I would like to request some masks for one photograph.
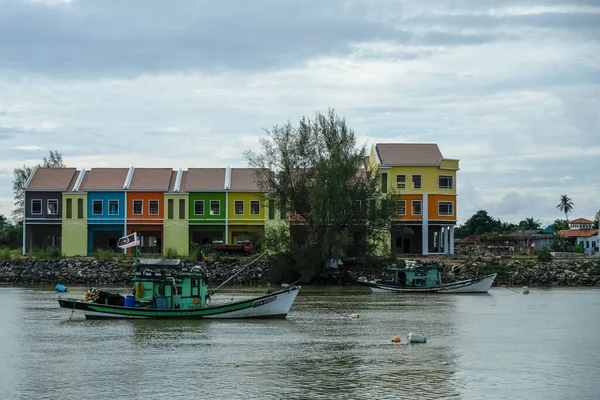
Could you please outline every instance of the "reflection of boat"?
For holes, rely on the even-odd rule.
[[[358,283],[360,285],[369,287],[374,292],[432,292],[455,293],[487,293],[493,283],[496,276],[495,273],[476,278],[448,283],[442,283],[442,273],[443,267],[436,265],[421,265],[411,264],[412,266],[404,268],[390,267],[389,270],[395,272],[395,276],[389,281],[379,279],[370,281],[363,277],[359,278]]]
[[[194,318],[285,318],[299,292],[300,286],[286,286],[283,290],[244,300],[218,304],[211,304],[208,288],[208,272],[204,265],[188,269],[180,267],[180,260],[150,259],[138,259],[135,264],[132,295],[123,296],[119,294],[93,289],[86,291],[83,299],[59,297],[59,305],[64,308],[83,311],[87,319],[120,318],[189,319]]]

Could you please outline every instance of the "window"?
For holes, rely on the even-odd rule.
[[[210,200],[210,215],[220,215],[220,201],[218,200]]]
[[[204,215],[204,200],[195,200],[194,203],[194,215]]]
[[[133,215],[139,215],[143,214],[143,200],[134,200],[133,203]]]
[[[51,199],[47,200],[47,214],[50,215],[57,215],[58,213],[58,200],[56,199]]]
[[[167,204],[167,219],[174,219],[174,200],[172,199],[168,199]]]
[[[117,215],[119,212],[119,204],[118,200],[109,200],[109,204],[108,202],[109,208],[109,215]]]
[[[83,199],[79,198],[81,199],[77,199],[77,218],[79,219],[83,219],[84,215],[84,206]]]
[[[287,205],[286,201],[282,199],[280,202],[280,218],[283,219],[288,217],[286,215],[287,211]]]
[[[149,214],[152,215],[158,215],[159,213],[159,201],[157,200],[149,200]]]
[[[396,188],[399,189],[405,189],[406,187],[406,175],[402,174],[403,175],[396,175]]]
[[[93,207],[92,211],[93,215],[101,215],[103,212],[103,204],[102,200],[93,200],[92,207],[93,205]]]
[[[353,203],[353,207],[352,211],[355,216],[359,215],[362,207],[362,203],[361,200],[355,200]]]
[[[588,248],[589,250],[590,244],[589,240],[586,240],[586,248]]]
[[[449,189],[449,190],[453,189],[453,178],[452,176],[444,175],[439,175],[439,189]]]
[[[260,215],[260,202],[257,200],[251,200],[250,203],[250,215]]]
[[[275,219],[275,201],[273,200],[269,200],[269,217],[267,217],[271,220]]]
[[[422,215],[422,202],[419,200],[415,201],[412,201],[412,214],[415,215]]]
[[[42,200],[40,199],[34,199],[36,200],[32,200],[32,206],[31,210],[32,214],[36,214],[38,215],[42,214]]]
[[[396,215],[406,215],[406,201],[404,200],[398,200],[400,201],[396,201]]]
[[[438,215],[443,216],[452,216],[453,214],[453,202],[439,202],[438,205]]]
[[[412,175],[413,190],[414,189],[421,189],[422,187],[422,179],[421,175]]]
[[[381,176],[381,192],[383,193],[387,193],[388,184],[387,179],[387,173],[382,173]]]
[[[388,200],[382,200],[381,203],[381,207],[382,215],[387,215],[388,217],[390,212],[389,207]]]
[[[180,199],[179,202],[179,219],[186,219],[186,204],[185,199]]]
[[[67,219],[71,219],[72,217],[72,200],[73,199],[70,198],[66,199],[66,217]]]
[[[244,201],[240,200],[235,200],[234,203],[234,214],[237,215],[243,215],[244,213]],[[213,209],[212,200],[211,203],[211,214],[215,215],[219,213],[217,212],[213,214],[213,212],[212,207]]]

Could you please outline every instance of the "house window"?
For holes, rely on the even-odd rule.
[[[92,207],[93,205],[93,207],[92,211],[93,215],[101,215],[103,212],[103,204],[102,200],[93,200]]]
[[[286,201],[282,199],[280,202],[279,207],[280,205],[280,218],[283,219],[288,217],[286,217],[287,209],[287,205]]]
[[[174,200],[172,199],[168,199],[167,204],[167,219],[171,219],[170,220],[174,219]]]
[[[589,240],[586,240],[586,248],[588,248],[589,250],[590,244]]]
[[[353,203],[353,215],[357,216],[358,214],[359,216],[362,207],[362,203],[361,200],[355,200]]]
[[[240,200],[235,200],[234,203],[234,214],[237,215],[243,215],[244,213],[244,201]],[[211,214],[216,215],[219,212],[217,212],[214,214],[212,208],[213,208],[212,201],[211,204]]]
[[[421,189],[422,187],[422,176],[420,175],[412,175],[413,190],[414,189]]]
[[[210,200],[210,215],[220,215],[220,201],[218,200]]]
[[[109,200],[109,214],[112,215],[118,215],[119,211],[119,206],[118,208],[119,203],[118,200]]]
[[[204,200],[195,200],[194,203],[194,215],[204,215]]]
[[[58,213],[58,200],[56,199],[51,199],[47,200],[47,214],[50,215],[57,215]]]
[[[402,174],[403,175],[396,175],[396,188],[399,189],[405,189],[406,187],[406,175]]]
[[[133,215],[139,215],[143,214],[143,200],[134,200],[133,203]]]
[[[381,176],[381,192],[383,193],[387,193],[388,186],[387,177],[387,173],[382,173]]]
[[[271,220],[275,219],[275,201],[273,200],[269,200],[269,219]]]
[[[70,199],[66,199],[66,217],[67,219],[71,219],[72,217],[72,199],[68,198]]]
[[[149,200],[149,214],[152,215],[158,215],[159,213],[159,201],[157,200]]]
[[[396,201],[396,215],[406,215],[406,201],[404,200],[398,200],[400,201]]]
[[[185,199],[180,199],[179,202],[179,219],[183,219],[182,220],[186,218],[186,204]]]
[[[439,175],[439,189],[447,189],[449,190],[453,189],[453,178],[452,176],[444,175]]]
[[[260,202],[257,200],[251,200],[250,203],[250,215],[260,215]]]
[[[443,216],[452,216],[453,214],[453,202],[439,202],[438,205],[438,215]]]
[[[32,206],[31,211],[32,209],[32,214],[41,215],[42,213],[42,200],[40,199],[34,199],[36,200],[32,200]]]
[[[84,215],[84,206],[83,199],[79,198],[81,199],[77,199],[77,218],[79,219],[83,219]]]
[[[412,201],[412,214],[415,215],[422,215],[422,202],[419,200],[415,200],[417,201]]]

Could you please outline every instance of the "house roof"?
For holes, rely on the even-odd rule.
[[[187,172],[185,187],[182,181],[181,191],[217,191],[224,190],[226,169],[224,168],[190,168]]]
[[[443,157],[437,145],[438,144],[420,143],[381,143],[374,146],[382,165],[441,165],[440,161]]]
[[[252,168],[231,168],[231,177],[230,190],[235,191],[261,191],[256,181],[256,174],[257,170]]]
[[[43,191],[48,190],[64,192],[69,186],[76,172],[76,168],[37,168],[34,173],[25,190],[38,190]]]
[[[589,219],[581,218],[577,218],[577,219],[569,221],[569,224],[593,224],[593,221],[587,220]]]
[[[77,182],[79,177],[82,173],[82,171],[76,171],[73,176],[66,190],[66,192],[73,192],[75,186]]]
[[[136,191],[157,191],[164,192],[168,191],[171,177],[174,171],[170,168],[135,168],[131,182],[129,186],[129,190]]]
[[[86,172],[80,187],[80,191],[111,190],[123,190],[123,186],[125,183],[129,170],[128,168],[92,168],[91,170]]]
[[[598,233],[598,229],[570,229],[566,230],[560,230],[559,233],[561,236],[570,238],[577,237],[589,237],[596,236]]]

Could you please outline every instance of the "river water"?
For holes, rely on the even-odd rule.
[[[117,320],[86,321],[82,314],[59,308],[52,288],[0,287],[0,399],[165,399],[196,398],[227,399],[443,399],[600,399],[600,289],[532,289],[528,296],[503,288],[493,288],[488,295],[452,295],[372,294],[361,288],[323,287],[304,287],[286,320],[172,321]],[[220,295],[229,298],[264,293],[263,288],[246,288]],[[420,333],[428,337],[426,344],[406,344],[406,335],[410,332]],[[402,337],[400,345],[390,342],[395,335]],[[83,293],[84,288],[72,288],[74,295]],[[348,318],[355,312],[360,318]]]

